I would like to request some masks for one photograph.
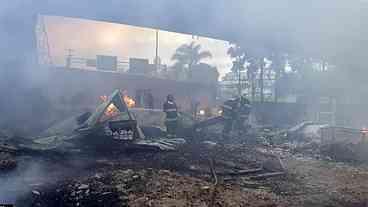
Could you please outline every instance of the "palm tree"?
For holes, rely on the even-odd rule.
[[[191,42],[190,44],[184,44],[177,48],[174,54],[171,59],[177,62],[175,64],[176,68],[180,67],[186,71],[189,78],[191,79],[193,66],[197,65],[204,59],[213,57],[212,56],[212,54],[208,51],[201,51],[201,45],[199,44],[195,44],[195,42]]]
[[[246,53],[244,49],[238,45],[236,44],[232,44],[232,45],[227,51],[227,53],[231,58],[236,59],[244,58]]]

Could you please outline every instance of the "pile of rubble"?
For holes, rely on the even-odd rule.
[[[131,206],[135,207],[184,206],[196,206],[200,207],[211,206],[231,206],[235,205],[239,206],[287,206],[285,202],[281,201],[275,194],[262,191],[244,191],[239,185],[227,184],[223,183],[216,185],[210,181],[176,173],[166,170],[143,169],[143,170],[121,169],[106,173],[97,174],[84,179],[63,181],[55,186],[47,186],[43,188],[35,189],[30,193],[32,198],[32,206],[66,206],[70,207],[85,206]]]
[[[345,162],[358,162],[363,163],[368,161],[368,140],[365,136],[359,129],[331,126],[310,122],[303,122],[289,129],[280,129],[264,128],[256,129],[253,133],[253,137],[256,137],[257,143],[272,148],[272,151],[279,151],[278,154],[291,154],[299,156],[306,156],[318,159],[331,160]]]
[[[32,188],[24,201],[30,202],[35,206],[146,206],[150,207],[161,206],[288,206],[323,206],[322,203],[327,203],[331,206],[356,206],[364,202],[368,191],[366,183],[367,174],[362,169],[346,166],[342,168],[333,162],[327,163],[323,160],[309,159],[303,157],[297,158],[291,153],[284,153],[286,149],[278,151],[278,147],[272,146],[241,144],[222,144],[208,141],[194,144],[190,143],[177,151],[162,153],[143,153],[123,154],[105,159],[105,161],[99,159],[93,170],[89,168],[87,175],[74,176],[59,181],[55,184],[46,184]],[[270,159],[270,155],[281,154],[282,160],[270,163],[264,162]],[[275,160],[281,159],[274,155]],[[276,163],[284,166],[274,165]],[[98,160],[94,156],[93,160]],[[277,169],[281,167],[286,169]]]
[[[0,171],[6,171],[14,169],[17,165],[17,163],[15,159],[11,154],[3,152],[0,152]]]
[[[17,165],[17,162],[14,156],[17,150],[17,149],[12,146],[6,144],[2,144],[0,141],[0,171],[6,171],[14,169]]]
[[[18,202],[21,206],[23,202],[31,200],[31,206],[47,207],[48,206],[64,206],[68,207],[89,206],[113,206],[123,206],[124,202],[126,202],[126,197],[107,181],[101,176],[98,175],[80,180],[65,180],[58,183],[54,185],[45,186],[41,186],[37,189],[33,189],[27,197],[22,199]]]
[[[313,205],[327,202],[332,206],[353,206],[352,203],[364,203],[367,188],[357,182],[347,188],[346,175],[354,171],[348,166],[342,170],[336,168],[336,162],[326,167],[324,159],[315,159],[323,154],[320,133],[315,133],[318,128],[306,123],[287,130],[265,127],[253,129],[245,136],[235,136],[230,140],[223,140],[221,134],[202,130],[200,138],[194,137],[175,150],[162,152],[124,152],[101,155],[97,153],[87,161],[91,163],[88,169],[74,169],[74,171],[81,170],[80,174],[75,174],[52,183],[44,183],[31,189],[27,195],[18,201],[18,206],[51,206],[65,206],[69,207],[90,206],[145,206],[149,207],[162,206],[197,206],[201,207],[212,206],[307,206],[311,200],[325,198],[321,202],[313,201]],[[3,152],[0,156],[0,160],[11,160],[12,150],[16,150],[9,146],[3,146]],[[362,181],[368,176],[357,169],[353,179]],[[351,197],[337,198],[346,195]],[[339,205],[344,202],[348,205]]]
[[[5,144],[5,141],[10,139],[14,136],[8,131],[4,130],[0,130],[0,171],[6,171],[14,169],[17,165],[17,163],[15,157],[13,156],[16,152],[17,149],[15,147]]]

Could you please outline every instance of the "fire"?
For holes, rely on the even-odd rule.
[[[101,122],[105,121],[120,114],[121,112],[117,106],[121,104],[119,103],[115,103],[113,99],[112,101],[106,108],[104,112],[102,117],[100,119]],[[126,91],[122,91],[120,94],[121,101],[124,101],[127,107],[130,108],[134,107],[135,105],[135,100],[127,95],[126,96]],[[105,95],[102,95],[98,98],[104,103],[108,101],[109,97]],[[114,104],[119,104],[117,105]],[[122,110],[124,110],[123,108]]]
[[[108,100],[108,96],[104,95],[103,95],[99,97],[102,102],[106,102]]]
[[[121,96],[123,100],[127,106],[128,108],[132,108],[135,107],[136,103],[134,99],[132,97],[128,96],[126,91],[125,90],[121,92]],[[104,95],[102,95],[99,97],[100,101],[104,102],[108,101],[108,96]],[[113,107],[117,108],[113,105],[114,106],[109,105],[108,107]]]
[[[364,127],[359,131],[364,135],[368,134],[368,128]]]
[[[106,115],[104,116],[111,117],[115,116],[119,114],[119,111],[117,107],[112,103],[106,108],[106,109],[104,113]]]
[[[123,97],[124,101],[126,104],[128,108],[132,108],[135,107],[135,103],[134,99],[128,96],[129,95],[124,95]]]

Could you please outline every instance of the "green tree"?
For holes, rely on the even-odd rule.
[[[187,75],[188,79],[192,77],[192,74],[193,66],[200,64],[203,59],[210,58],[212,57],[212,54],[208,51],[201,51],[201,45],[194,42],[189,43],[191,44],[184,44],[177,48],[174,54],[171,59],[175,61],[174,68],[185,71]]]

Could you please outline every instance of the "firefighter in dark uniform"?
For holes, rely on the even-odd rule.
[[[163,109],[166,114],[166,118],[165,122],[167,130],[168,137],[175,137],[176,135],[176,131],[178,123],[178,115],[177,106],[174,99],[173,95],[169,94],[167,97],[167,99],[163,106]]]
[[[249,125],[248,120],[249,122],[249,117],[251,110],[251,104],[249,100],[243,95],[240,99],[240,104],[238,110],[236,114],[237,115],[236,120],[236,129],[240,131],[238,132],[246,132],[249,126],[247,125]]]
[[[222,116],[224,120],[224,127],[222,133],[223,133],[223,137],[228,137],[229,135],[229,134],[233,128],[234,122],[236,120],[238,107],[239,107],[239,101],[241,101],[237,98],[238,99],[232,99],[225,101],[222,107]]]

